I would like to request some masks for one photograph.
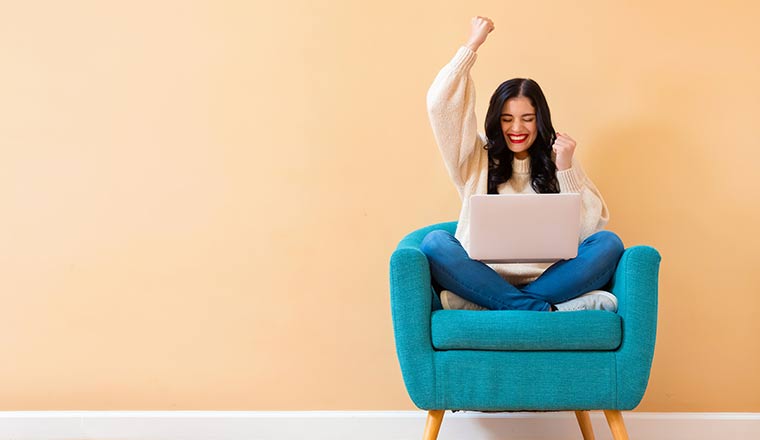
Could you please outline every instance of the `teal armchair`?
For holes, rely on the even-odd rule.
[[[397,355],[408,394],[416,407],[429,411],[423,439],[432,440],[437,438],[445,410],[496,411],[575,411],[584,439],[594,439],[588,410],[603,410],[615,439],[628,439],[621,411],[633,410],[640,402],[647,387],[654,350],[657,323],[659,252],[650,246],[633,246],[624,251],[611,282],[606,288],[618,298],[618,313],[596,310],[555,313],[516,310],[498,311],[443,310],[432,287],[428,260],[418,247],[428,232],[439,228],[455,233],[456,221],[432,225],[415,231],[402,239],[390,258],[390,286],[392,318]]]

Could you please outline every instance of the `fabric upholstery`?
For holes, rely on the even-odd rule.
[[[431,326],[433,348],[440,350],[462,349],[531,351],[550,350],[614,350],[621,344],[622,322],[616,313],[598,310],[554,313],[516,310],[498,311],[439,310],[433,312]]]
[[[656,336],[659,252],[650,246],[634,246],[624,251],[609,289],[618,299],[618,314],[600,311],[563,312],[483,311],[439,310],[434,300],[427,257],[419,250],[419,243],[429,231],[436,229],[455,231],[457,222],[447,222],[418,229],[403,238],[390,258],[390,288],[392,321],[397,355],[406,389],[415,405],[421,409],[448,409],[506,411],[631,410],[640,403],[648,383]],[[620,334],[602,336],[597,333],[615,328],[615,321]]]

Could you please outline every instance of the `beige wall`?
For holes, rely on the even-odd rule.
[[[628,245],[653,244],[662,254],[659,336],[650,383],[640,411],[760,411],[760,352],[758,238],[760,144],[755,133],[760,93],[758,5],[748,1],[713,7],[691,2],[456,2],[356,1],[206,2],[5,2],[0,13],[0,198],[2,202],[0,410],[92,409],[343,410],[413,409],[401,379],[392,336],[387,275],[389,255],[402,235],[423,225],[457,218],[459,201],[436,148],[425,112],[425,92],[437,71],[466,39],[470,17],[485,14],[497,23],[474,69],[481,125],[490,94],[503,79],[529,75],[545,88],[557,128],[578,140],[578,155],[610,206],[610,226]]]

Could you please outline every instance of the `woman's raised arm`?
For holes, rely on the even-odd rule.
[[[456,185],[461,188],[467,180],[467,163],[478,148],[482,147],[482,141],[477,132],[477,123],[475,115],[475,87],[469,72],[477,57],[476,51],[494,28],[493,23],[490,19],[478,16],[473,18],[470,36],[466,44],[460,47],[451,61],[442,68],[434,80],[427,93],[427,109],[434,136],[443,156],[445,164],[450,176]]]

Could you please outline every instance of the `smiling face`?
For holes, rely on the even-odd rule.
[[[515,153],[516,159],[524,159],[529,156],[527,150],[531,147],[537,136],[536,111],[529,98],[523,96],[519,96],[507,100],[504,104],[501,114],[501,126],[508,148]]]

